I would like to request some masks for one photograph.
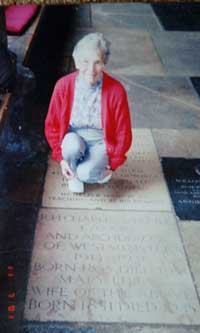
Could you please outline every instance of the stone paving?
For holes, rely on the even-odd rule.
[[[182,222],[176,217],[164,184],[159,175],[159,158],[172,157],[199,158],[199,147],[200,103],[199,96],[190,81],[190,77],[199,75],[198,49],[194,48],[200,37],[199,33],[165,32],[149,4],[130,4],[91,4],[91,27],[86,20],[75,29],[71,43],[66,45],[66,57],[70,56],[70,51],[77,40],[90,31],[102,31],[112,42],[111,60],[106,69],[124,84],[127,90],[131,109],[134,138],[133,157],[129,151],[129,162],[114,177],[111,183],[102,187],[88,185],[84,197],[70,194],[56,164],[50,160],[45,182],[42,206],[37,225],[24,315],[26,320],[47,323],[52,320],[60,322],[84,322],[83,331],[89,332],[91,324],[95,332],[187,332],[200,331],[199,277],[198,257],[199,253],[198,238],[199,232],[198,222],[186,221]],[[78,6],[79,17],[87,15],[87,6]],[[99,325],[100,322],[107,322],[108,327]],[[60,303],[55,306],[55,301],[59,297]],[[119,197],[119,187],[124,195]],[[150,324],[161,325],[153,328]],[[48,258],[49,254],[52,259],[50,264]],[[75,332],[81,328],[76,325]]]
[[[73,37],[65,44],[60,72],[65,73],[74,69],[70,56],[74,43],[86,33],[92,31],[102,31],[112,42],[111,60],[107,67],[108,71],[126,86],[130,105],[134,140],[128,162],[113,178],[109,184],[101,186],[87,186],[87,191],[83,196],[69,194],[65,180],[61,177],[59,168],[50,158],[36,227],[25,302],[24,319],[21,330],[26,333],[56,332],[63,333],[71,332],[148,333],[200,333],[200,272],[199,261],[200,249],[199,245],[200,227],[199,221],[181,220],[176,216],[161,166],[161,158],[200,158],[200,98],[190,79],[195,76],[197,82],[200,75],[199,46],[200,32],[166,31],[153,10],[151,4],[128,3],[92,4],[76,6],[77,24],[72,31],[67,32]],[[30,203],[31,193],[25,198],[20,190],[16,197],[22,197],[22,201]]]

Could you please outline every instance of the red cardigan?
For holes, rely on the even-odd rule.
[[[101,109],[102,119],[102,126],[109,160],[109,164],[113,170],[114,170],[125,162],[126,158],[125,154],[131,146],[132,138],[130,115],[126,91],[121,83],[104,72],[103,71],[102,94],[102,105]],[[57,81],[51,99],[47,116],[45,122],[45,134],[48,142],[52,150],[52,157],[59,162],[63,159],[61,151],[61,144],[64,136],[68,130],[74,95],[74,91],[75,81],[78,71],[76,71],[63,77]]]

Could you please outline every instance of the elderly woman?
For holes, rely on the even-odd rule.
[[[101,184],[109,181],[113,172],[126,161],[126,153],[130,147],[132,139],[130,116],[126,92],[122,84],[104,71],[105,65],[107,64],[110,53],[110,43],[105,39],[101,33],[90,33],[81,39],[74,48],[73,56],[77,70],[59,79],[55,86],[51,99],[49,108],[45,124],[45,134],[53,153],[52,157],[60,163],[62,174],[68,179],[68,187],[71,192],[80,193],[84,193],[84,183],[97,183]]]

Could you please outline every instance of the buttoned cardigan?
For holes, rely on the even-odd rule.
[[[106,144],[107,154],[109,158],[109,164],[112,170],[115,170],[127,160],[126,154],[131,145],[132,139],[132,134],[129,108],[126,91],[122,84],[117,80],[112,77],[105,72],[103,72],[103,76],[101,102],[101,116],[104,139]],[[52,158],[59,162],[63,159],[61,149],[61,144],[63,139],[69,128],[70,117],[73,103],[74,95],[75,79],[79,72],[78,70],[59,79],[56,84],[51,98],[47,115],[45,122],[45,135],[52,150]],[[83,111],[83,117],[84,115],[84,109]]]

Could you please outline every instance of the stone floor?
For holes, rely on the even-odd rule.
[[[167,19],[162,8],[142,3],[104,3],[73,6],[74,23],[69,26],[61,55],[57,76],[73,71],[74,65],[70,55],[77,40],[90,31],[101,31],[112,42],[111,58],[106,70],[123,83],[128,93],[134,138],[133,146],[128,155],[128,162],[115,173],[110,183],[102,186],[88,185],[84,195],[69,194],[66,181],[62,177],[58,166],[44,151],[21,166],[19,162],[15,169],[7,158],[1,159],[2,169],[7,169],[6,178],[2,176],[7,185],[0,199],[1,211],[0,238],[0,260],[3,267],[2,284],[4,288],[4,302],[0,304],[16,305],[14,325],[14,332],[33,333],[49,332],[146,333],[200,333],[200,273],[199,256],[200,218],[182,220],[175,211],[163,166],[166,160],[169,166],[176,161],[194,161],[200,166],[200,97],[199,93],[200,71],[199,48],[200,30],[186,18],[192,9],[185,7],[182,23],[175,24],[176,11],[172,7],[166,6]],[[184,204],[192,200],[193,206],[198,207],[200,200],[200,179],[193,166],[188,176],[178,173],[173,176],[181,186]],[[0,331],[13,328],[6,320],[1,320]],[[8,290],[16,293],[14,302],[6,296]],[[13,278],[8,276],[9,272],[14,272]],[[39,122],[42,129],[43,117]]]

